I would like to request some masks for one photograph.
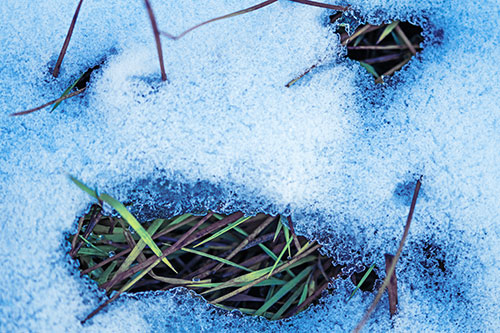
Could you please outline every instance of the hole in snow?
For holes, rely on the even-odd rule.
[[[173,289],[177,287],[185,287],[192,290],[209,302],[225,310],[237,309],[245,314],[258,315],[274,320],[290,317],[314,303],[333,286],[333,279],[340,277],[343,266],[333,264],[331,259],[320,253],[318,244],[294,233],[291,219],[263,214],[246,217],[239,212],[228,215],[210,213],[199,216],[188,214],[179,215],[169,219],[155,219],[141,224],[161,251],[172,249],[165,259],[169,260],[152,266],[158,257],[150,247],[145,245],[138,229],[132,227],[123,218],[105,215],[97,203],[79,220],[77,233],[69,238],[71,245],[70,255],[79,261],[82,274],[86,274],[109,293],[120,289],[132,293]],[[367,279],[368,289],[372,290],[374,280]],[[146,267],[155,267],[141,277]],[[357,285],[359,280],[352,276]]]
[[[382,83],[385,78],[393,74],[409,62],[411,58],[421,51],[420,43],[423,41],[422,28],[407,22],[394,21],[388,24],[374,25],[367,24],[361,25],[353,32],[349,30],[350,26],[343,17],[331,16],[329,21],[334,21],[338,19],[338,27],[336,32],[340,34],[341,44],[347,47],[347,57],[357,61],[373,75],[377,83]]]

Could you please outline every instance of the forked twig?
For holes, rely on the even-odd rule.
[[[61,50],[57,61],[52,74],[53,74],[54,77],[57,77],[59,73],[61,65],[69,45],[70,40],[72,36],[73,32],[79,13],[81,7],[84,0],[80,0],[76,9],[73,17],[67,34]]]
[[[359,323],[356,327],[353,332],[360,332],[361,330],[368,320],[371,314],[380,300],[385,290],[390,283],[397,262],[400,256],[405,242],[408,235],[410,226],[414,211],[418,195],[421,185],[421,181],[422,177],[421,176],[417,183],[414,192],[410,208],[403,235],[398,249],[396,254],[392,260],[391,266],[387,271],[387,275],[374,300]]]
[[[150,3],[149,0],[144,0],[145,4],[151,23],[155,39],[158,54],[160,66],[162,82],[167,80],[164,63],[163,54],[161,43],[160,34],[154,14]]]

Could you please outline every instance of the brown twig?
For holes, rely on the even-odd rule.
[[[161,73],[161,77],[162,81],[166,81],[167,79],[164,63],[162,47],[161,43],[160,34],[154,14],[150,3],[149,0],[144,0],[145,4],[151,23],[153,31],[157,49],[159,60]]]
[[[397,279],[395,271],[394,271],[390,279],[390,281],[387,288],[388,292],[389,300],[389,305],[390,313],[391,317],[396,313],[397,309],[398,298],[397,293],[398,295],[397,284]],[[389,271],[391,266],[394,259],[394,256],[390,254],[385,254],[385,265],[386,273],[387,275]]]
[[[338,11],[346,11],[350,8],[347,6],[342,6],[326,4],[314,1],[304,0],[291,0],[291,1],[307,5],[323,8],[332,9]]]
[[[160,31],[160,35],[161,34],[171,39],[175,40],[179,39],[183,37],[188,33],[204,25],[220,20],[232,17],[251,12],[269,5],[277,1],[278,0],[268,0],[263,2],[245,9],[241,10],[228,14],[208,20],[198,24],[186,30],[177,36],[170,34],[166,32]]]
[[[409,212],[404,231],[399,247],[395,256],[387,273],[387,275],[374,300],[371,305],[368,309],[363,317],[354,330],[354,332],[360,332],[361,330],[368,320],[371,314],[380,300],[385,290],[389,284],[397,262],[400,256],[405,242],[408,235],[411,222],[415,208],[416,203],[419,192],[421,185],[421,181],[422,177],[420,177],[416,184]]]
[[[53,100],[38,107],[24,111],[13,113],[9,115],[11,116],[19,116],[29,114],[33,112],[37,111],[51,105],[65,100],[78,95],[86,90],[86,87],[81,89],[67,95],[61,97],[57,99]]]
[[[84,0],[80,0],[74,14],[67,34],[58,58],[52,74],[53,74],[54,77],[57,77],[59,73],[61,65],[69,45],[70,40],[72,36],[73,32],[79,13],[81,7]]]

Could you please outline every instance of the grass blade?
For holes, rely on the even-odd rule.
[[[162,257],[162,252],[145,229],[143,227],[136,219],[126,208],[122,203],[117,200],[106,194],[102,194],[100,197],[102,200],[112,206],[124,219],[134,230],[140,237],[151,249],[158,257]],[[178,273],[169,261],[165,257],[161,260],[176,273]]]
[[[88,194],[92,197],[98,200],[100,200],[98,195],[97,192],[91,189],[87,186],[74,177],[70,175],[69,177],[71,181],[75,183],[79,188]]]
[[[277,226],[273,240],[273,242],[275,242],[277,237],[279,234],[282,228],[281,218],[280,216],[279,222],[278,220]]]
[[[290,291],[294,289],[298,283],[310,273],[313,267],[308,267],[299,274],[294,278],[281,287],[275,294],[256,311],[255,311],[254,315],[261,315]]]
[[[387,37],[396,27],[400,22],[396,20],[388,25],[386,27],[380,36],[376,43],[377,45]]]
[[[240,269],[249,272],[253,272],[253,270],[237,264],[231,261],[203,252],[187,248],[181,248],[181,250],[186,252],[191,253],[209,258],[220,262]]]
[[[276,260],[268,276],[268,278],[271,276],[274,270],[280,261],[284,254],[290,246],[292,239],[290,237],[285,246]],[[286,231],[286,228],[285,229]]]
[[[379,78],[380,76],[376,71],[374,67],[371,65],[361,61],[359,61],[360,65],[363,67],[376,78]]]
[[[375,267],[375,263],[371,265],[367,271],[363,276],[354,290],[351,294],[347,301],[351,300],[352,298],[362,285],[365,281],[374,268]]]
[[[271,320],[276,320],[280,318],[285,312],[286,310],[290,308],[290,307],[293,303],[299,296],[301,293],[301,288],[297,288],[295,291],[282,306],[271,318]],[[306,283],[307,284],[309,280],[309,278]]]
[[[84,73],[80,75],[80,77],[71,84],[62,94],[58,100],[60,100],[59,101],[55,103],[50,111],[51,112],[55,110],[62,102],[65,99],[62,99],[70,93],[70,92],[78,83],[86,73],[84,71]]]
[[[130,266],[137,258],[142,252],[145,247],[146,247],[146,242],[142,239],[140,239],[140,240],[136,245],[122,264],[114,275],[115,276],[120,273],[128,269]],[[164,221],[165,220],[157,219],[151,225],[147,230],[147,231],[149,235],[153,235],[163,223]]]
[[[86,90],[86,87],[83,88],[67,95],[51,101],[44,104],[40,106],[27,110],[13,113],[8,116],[19,116],[29,114],[42,109],[53,104],[70,98],[78,95]]]
[[[217,232],[203,241],[194,246],[194,248],[195,248],[218,237],[223,234],[232,229],[236,227],[242,223],[251,218],[249,217],[243,217],[227,226],[221,230]]]

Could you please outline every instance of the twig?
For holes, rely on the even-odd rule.
[[[391,317],[396,313],[397,309],[398,298],[397,293],[397,279],[395,271],[394,271],[390,279],[390,281],[388,287],[387,287],[389,299],[389,303],[390,315]],[[394,259],[394,256],[390,254],[385,254],[385,261],[386,273],[387,275]]]
[[[347,11],[349,8],[349,6],[345,7],[346,6],[342,6],[326,4],[314,1],[304,0],[292,0],[290,1],[296,2],[307,5],[323,8],[331,9],[339,11]]]
[[[163,54],[161,43],[160,34],[154,14],[150,3],[149,0],[144,0],[145,4],[151,23],[154,35],[160,64],[161,76],[162,81],[166,81],[167,79],[164,63]]]
[[[400,256],[405,242],[408,235],[410,226],[414,211],[418,195],[421,185],[421,181],[422,177],[420,177],[416,184],[409,212],[404,231],[399,247],[395,256],[392,262],[391,266],[387,272],[387,275],[374,300],[357,326],[354,330],[354,332],[360,332],[361,330],[368,320],[371,314],[380,300],[385,290],[389,284],[397,262]]]
[[[67,34],[61,50],[57,61],[52,74],[53,74],[54,77],[57,77],[59,73],[61,65],[69,45],[70,40],[72,36],[73,32],[79,13],[81,7],[84,0],[80,0],[74,14]]]
[[[160,31],[160,35],[161,34],[171,39],[175,40],[179,39],[183,37],[188,33],[204,25],[223,19],[232,17],[251,12],[269,5],[277,1],[278,0],[268,0],[263,2],[245,9],[241,10],[228,14],[208,20],[198,24],[186,30],[177,36],[170,34],[166,32]]]
[[[38,107],[24,111],[13,113],[9,115],[11,116],[19,116],[29,114],[33,112],[37,111],[51,105],[65,100],[78,95],[86,90],[86,87],[69,94],[56,99],[42,105]]]

